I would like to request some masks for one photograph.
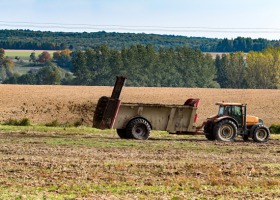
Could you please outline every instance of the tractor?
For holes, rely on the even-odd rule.
[[[215,104],[219,106],[217,115],[209,117],[203,122],[204,126],[204,131],[205,135],[208,140],[229,141],[234,141],[238,134],[242,137],[245,142],[251,138],[256,142],[264,142],[268,141],[270,136],[270,132],[268,128],[263,124],[263,120],[257,117],[253,116],[247,115],[247,105],[239,103],[230,103],[220,102]]]

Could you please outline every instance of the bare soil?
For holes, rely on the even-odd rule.
[[[243,142],[240,138],[234,143],[213,142],[206,140],[204,136],[185,136],[169,135],[165,133],[152,132],[150,140],[145,141],[121,140],[114,131],[91,133],[82,132],[72,133],[65,131],[49,131],[45,132],[23,131],[0,131],[0,199],[280,199],[280,137],[275,135],[267,143]],[[111,96],[112,87],[60,86],[36,86],[0,85],[0,121],[28,118],[34,123],[48,123],[55,120],[72,123],[81,121],[86,125],[91,125],[93,113],[98,99],[102,96]],[[220,89],[178,88],[147,88],[125,87],[121,96],[122,102],[141,103],[182,104],[189,98],[200,98],[201,102],[198,110],[199,122],[217,112],[216,102],[221,101],[248,103],[249,113],[263,118],[267,125],[280,122],[279,105],[280,94],[279,90],[250,90]]]
[[[0,132],[0,199],[255,199],[280,199],[280,137],[275,137],[266,143],[243,142],[241,139],[233,143],[212,142],[208,141],[203,137],[181,136],[153,133],[151,139],[147,141],[125,140],[119,139],[115,133],[81,133],[73,134],[44,132],[46,133],[26,132]]]
[[[16,119],[28,118],[34,123],[48,123],[55,120],[62,122],[75,123],[73,122],[81,121],[87,125],[91,125],[92,121],[92,116],[98,99],[102,96],[110,96],[112,91],[112,87],[98,86],[100,87],[90,86],[38,86],[16,85],[0,85],[0,121],[4,121],[11,118]],[[189,98],[200,98],[201,100],[198,111],[198,123],[202,123],[204,119],[217,113],[217,107],[215,103],[221,101],[248,103],[248,114],[254,115],[263,119],[265,124],[269,126],[274,123],[280,124],[280,90],[226,89],[213,89],[191,88],[158,88],[124,87],[121,99],[124,102],[139,103],[182,104]]]

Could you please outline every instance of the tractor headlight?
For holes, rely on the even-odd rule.
[[[259,118],[259,123],[262,124],[263,124],[263,120]]]

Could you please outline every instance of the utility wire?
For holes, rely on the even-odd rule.
[[[54,29],[85,30],[107,30],[114,31],[112,30],[133,31],[154,31],[177,32],[189,32],[222,33],[280,33],[280,28],[265,28],[259,27],[253,28],[249,28],[223,27],[225,28],[217,27],[186,27],[184,26],[180,27],[176,26],[172,27],[166,26],[146,26],[124,25],[112,25],[77,24],[55,23],[42,23],[32,22],[0,21],[0,27],[23,28],[29,29],[30,28],[37,28]]]

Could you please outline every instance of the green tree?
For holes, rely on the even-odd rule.
[[[32,52],[30,55],[29,63],[30,62],[34,63],[32,64],[35,65],[36,65],[37,60],[35,52]]]
[[[247,70],[247,78],[246,78],[248,86],[252,88],[273,89],[280,88],[280,48],[269,48],[261,52],[249,52],[247,56],[248,69]]]
[[[227,88],[228,86],[228,78],[226,72],[226,68],[228,60],[228,58],[226,54],[222,54],[222,56],[217,55],[215,59],[215,63],[217,74],[217,79],[216,79],[219,84],[221,88]]]
[[[53,63],[49,62],[50,63],[47,63],[45,67],[41,68],[36,75],[37,79],[37,84],[42,85],[51,85],[60,84],[60,83],[62,79],[62,72],[60,68],[58,67]]]
[[[15,65],[12,59],[7,57],[4,57],[4,52],[3,50],[1,54],[0,52],[0,69],[1,77],[2,81],[13,76],[14,72]]]
[[[245,81],[246,65],[245,56],[243,52],[235,52],[237,53],[233,53],[226,55],[227,59],[226,58],[227,62],[223,64],[225,64],[224,68],[226,76],[226,88],[246,88],[246,79]]]

